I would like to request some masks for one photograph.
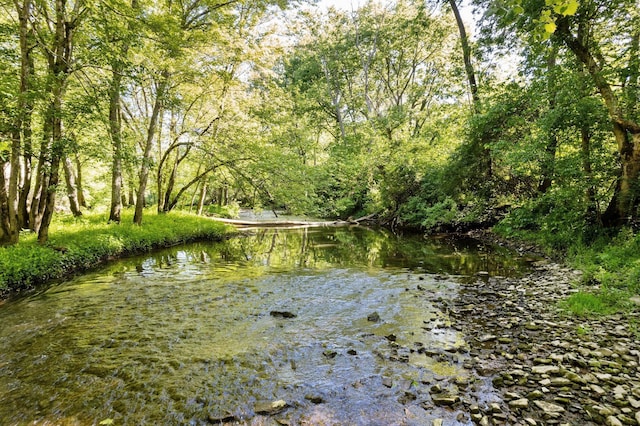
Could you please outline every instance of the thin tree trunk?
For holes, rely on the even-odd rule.
[[[478,86],[475,72],[472,61],[472,54],[468,36],[462,18],[455,0],[448,0],[450,6],[454,15],[459,32],[463,56],[464,65],[472,101],[472,109],[474,114],[479,114],[481,111],[480,99],[478,91]],[[479,162],[481,168],[484,173],[484,179],[488,182],[492,179],[493,173],[493,164],[490,150],[488,146],[489,141],[485,141],[486,137],[484,135],[481,140],[477,142],[480,146],[475,147],[479,150],[480,157]],[[491,191],[491,188],[487,187],[487,190]]]
[[[73,164],[69,156],[65,156],[63,167],[65,175],[65,181],[67,189],[67,196],[69,200],[70,209],[74,217],[78,217],[82,216],[80,205],[78,198],[78,191],[76,178],[75,173],[73,169]]]
[[[197,215],[202,215],[207,192],[207,186],[206,182],[203,182],[200,192],[200,195],[198,204]]]
[[[109,111],[109,126],[112,145],[113,156],[112,160],[111,199],[110,210],[109,217],[109,222],[121,223],[122,197],[122,185],[123,181],[122,174],[122,159],[123,153],[121,123],[121,103],[120,99],[122,72],[119,62],[116,60],[113,66],[112,73],[112,79],[109,91],[110,102]]]
[[[38,160],[38,164],[36,168],[36,174],[33,194],[30,205],[29,216],[29,227],[31,231],[38,232],[42,218],[43,209],[41,207],[42,194],[44,175],[44,150],[43,152],[45,141],[42,141],[41,153]]]
[[[133,223],[141,226],[145,200],[146,186],[147,186],[150,168],[151,153],[161,110],[166,88],[168,87],[169,72],[165,70],[162,73],[161,81],[157,84],[155,101],[147,132],[147,136],[142,161],[139,177],[139,182]]]
[[[556,153],[558,145],[558,140],[556,132],[556,122],[548,130],[548,141],[546,146],[541,165],[541,180],[538,187],[538,194],[544,194],[551,187],[554,174]],[[549,105],[549,111],[554,112],[556,105],[555,97],[556,93],[556,81],[555,77],[556,61],[558,49],[557,46],[552,46],[547,62],[547,93]]]
[[[111,201],[109,218],[109,222],[121,223],[122,200],[123,172],[122,164],[123,154],[121,107],[121,101],[122,81],[124,69],[123,61],[127,57],[130,45],[128,40],[124,40],[122,46],[120,53],[120,58],[115,59],[112,64],[112,78],[109,90],[109,127],[112,143],[112,164]],[[131,0],[131,6],[134,11],[138,9],[139,4],[138,0]],[[133,25],[129,22],[128,29],[129,33],[133,31]]]
[[[55,208],[55,203],[56,191],[59,181],[59,171],[63,148],[62,143],[62,123],[61,116],[63,91],[64,93],[63,81],[56,81],[52,93],[53,98],[47,116],[47,120],[50,121],[51,129],[51,143],[47,142],[50,148],[49,152],[50,158],[49,167],[44,174],[42,190],[40,202],[41,210],[41,219],[40,226],[38,230],[38,243],[45,244],[48,240],[48,236],[49,228]]]
[[[331,74],[326,59],[322,58],[322,63],[328,90],[334,109],[335,117],[337,122],[339,126],[341,139],[344,140],[346,137],[346,131],[345,127],[344,120],[340,106],[340,100],[341,94],[340,90],[336,87],[332,87]]]
[[[174,162],[173,167],[168,179],[167,183],[167,187],[164,196],[163,203],[163,207],[162,211],[167,213],[171,198],[171,194],[175,186],[176,177],[179,163],[178,153],[176,153],[176,159]]]
[[[87,208],[86,198],[84,192],[83,181],[82,164],[79,157],[78,153],[75,153],[74,158],[75,158],[76,172],[76,176],[77,196],[80,207]]]
[[[127,205],[128,207],[133,206],[134,206],[136,201],[136,197],[135,192],[133,188],[133,184],[132,184],[128,192],[128,200]]]
[[[588,222],[594,224],[600,222],[599,211],[597,207],[595,194],[596,192],[593,183],[593,179],[591,153],[591,134],[587,125],[583,125],[581,128],[581,145],[582,167],[585,178],[587,182],[587,187],[585,191],[585,195],[587,206],[587,218]]]
[[[448,0],[453,13],[455,17],[460,36],[463,54],[463,58],[468,82],[472,98],[472,105],[475,113],[479,113],[480,109],[480,101],[478,93],[478,88],[475,73],[471,59],[471,50],[467,33],[455,0]]]
[[[0,245],[13,244],[11,240],[11,225],[9,219],[10,216],[9,211],[9,204],[7,188],[8,186],[5,176],[5,170],[11,165],[7,162],[0,163]]]

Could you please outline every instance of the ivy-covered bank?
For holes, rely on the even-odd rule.
[[[168,214],[154,214],[148,211],[141,226],[134,225],[131,217],[126,217],[121,224],[108,223],[103,214],[90,214],[77,218],[70,216],[57,216],[52,225],[51,238],[46,245],[39,245],[35,234],[26,233],[22,236],[19,245],[0,247],[0,295],[6,296],[11,293],[28,289],[50,280],[62,278],[68,275],[94,267],[108,260],[134,254],[147,252],[153,249],[199,240],[220,240],[233,231],[228,226],[204,217],[186,213],[172,212]]]

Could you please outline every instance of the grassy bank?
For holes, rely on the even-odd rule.
[[[0,248],[0,294],[4,294],[24,290],[53,279],[61,278],[73,273],[89,269],[110,259],[149,251],[154,249],[197,240],[219,240],[231,231],[227,226],[206,218],[184,213],[174,212],[164,215],[147,212],[142,226],[132,225],[132,215],[127,212],[123,216],[122,224],[107,224],[104,214],[89,214],[77,219],[69,216],[58,216],[51,225],[49,243],[44,246],[38,245],[35,234],[23,233],[19,245]]]
[[[527,241],[545,249],[549,255],[560,257],[571,266],[583,272],[582,276],[575,284],[577,292],[561,303],[561,308],[572,314],[583,316],[609,315],[616,313],[639,309],[640,296],[640,236],[627,228],[621,228],[615,236],[590,234],[589,238],[585,240],[585,233],[578,230],[557,229],[547,230],[543,227],[534,231],[514,230],[508,220],[494,227],[494,231],[504,237]]]

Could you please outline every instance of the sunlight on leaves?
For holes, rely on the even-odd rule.
[[[114,424],[114,420],[110,418],[103,420],[98,424],[103,425],[110,425]]]

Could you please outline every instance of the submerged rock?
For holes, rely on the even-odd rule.
[[[272,317],[281,318],[286,318],[288,319],[297,317],[297,315],[291,312],[287,311],[278,311],[274,310],[269,312]]]
[[[373,312],[367,316],[367,320],[371,322],[380,322],[381,319],[378,313],[379,312]]]
[[[255,414],[267,415],[271,415],[276,414],[282,411],[288,407],[287,401],[282,400],[275,401],[267,401],[257,402],[254,408]]]

